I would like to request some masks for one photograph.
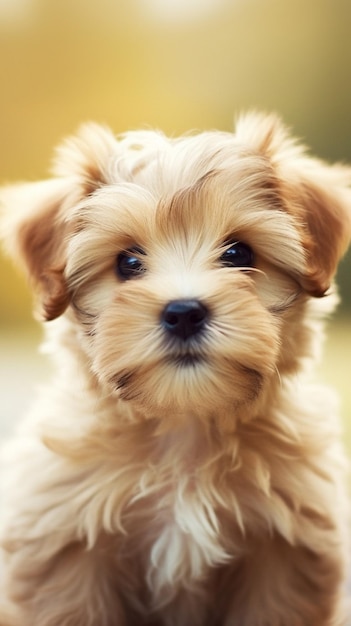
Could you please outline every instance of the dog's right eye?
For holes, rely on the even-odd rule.
[[[145,271],[145,268],[142,261],[141,256],[145,254],[144,251],[138,248],[133,248],[122,252],[117,256],[116,263],[116,272],[119,278],[125,281],[139,276]]]
[[[220,260],[223,266],[228,267],[232,267],[240,269],[246,270],[250,269],[253,265],[254,261],[254,255],[252,250],[247,244],[240,241],[235,241],[230,244],[220,257]]]

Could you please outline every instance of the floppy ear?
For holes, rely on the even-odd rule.
[[[81,126],[76,135],[67,138],[56,148],[53,169],[54,176],[74,178],[80,188],[81,195],[84,196],[93,193],[98,188],[110,182],[111,174],[110,168],[111,162],[111,156],[118,154],[118,143],[110,129],[99,124],[89,122]]]
[[[275,187],[283,209],[292,217],[300,235],[300,239],[306,255],[305,271],[297,277],[303,288],[311,295],[321,297],[327,292],[337,268],[338,263],[350,243],[351,235],[351,168],[340,165],[332,166],[306,155],[305,149],[290,137],[286,129],[276,116],[251,113],[241,118],[238,123],[236,137],[256,152],[265,155],[270,162],[274,172]]]
[[[40,314],[45,320],[50,320],[60,315],[65,309],[69,302],[69,298],[64,279],[65,257],[65,241],[66,227],[63,208],[67,193],[67,180],[52,179],[35,183],[14,185],[1,190],[0,197],[2,207],[1,224],[1,232],[7,251],[25,271],[39,295],[41,305]]]
[[[8,252],[24,269],[38,293],[41,306],[40,313],[45,320],[51,320],[61,315],[69,304],[70,298],[64,276],[68,240],[75,227],[74,218],[74,207],[85,197],[106,182],[105,169],[108,170],[108,160],[113,147],[113,135],[106,130],[96,125],[85,125],[74,138],[68,140],[58,149],[55,170],[56,178],[34,183],[20,184],[6,187],[0,191],[1,215],[1,234]]]
[[[318,297],[325,295],[329,288],[337,269],[338,264],[350,244],[351,232],[351,191],[349,187],[351,176],[351,172],[341,166],[330,166],[317,162],[310,162],[310,168],[302,163],[291,165],[289,173],[292,177],[298,178],[298,184],[294,183],[291,188],[282,186],[282,193],[286,206],[290,205],[302,227],[302,242],[307,253],[307,263],[306,270],[300,281],[303,288],[312,295]]]

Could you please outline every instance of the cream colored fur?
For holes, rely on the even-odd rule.
[[[2,230],[8,250],[26,270],[37,294],[39,315],[47,322],[47,349],[57,364],[52,381],[3,455],[1,541],[4,557],[3,626],[340,626],[345,623],[345,579],[348,562],[348,505],[345,483],[346,465],[332,393],[313,382],[313,367],[321,339],[323,318],[334,307],[332,280],[339,260],[349,243],[351,215],[350,169],[310,159],[274,116],[249,114],[239,119],[235,134],[211,132],[172,140],[152,131],[130,133],[117,139],[105,128],[89,124],[58,149],[52,180],[4,189]],[[204,304],[210,315],[203,332],[184,341],[169,341],[160,319],[169,301],[192,299]],[[248,268],[227,267],[220,259],[232,241],[243,241],[253,249],[254,265]],[[125,281],[116,272],[116,257],[137,245],[144,271]]]

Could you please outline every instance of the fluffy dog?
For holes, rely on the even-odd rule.
[[[4,554],[3,625],[23,626],[339,626],[345,623],[344,583],[346,574],[348,506],[345,484],[345,460],[331,393],[314,384],[310,366],[318,352],[323,318],[334,306],[332,283],[338,261],[350,242],[351,170],[309,158],[275,117],[251,113],[239,119],[235,133],[208,132],[171,140],[153,131],[129,133],[117,140],[107,128],[88,124],[57,150],[52,180],[5,188],[3,230],[8,250],[26,269],[37,294],[41,318],[48,322],[47,348],[56,360],[56,374],[12,444],[8,444],[2,474],[4,507],[0,535]]]

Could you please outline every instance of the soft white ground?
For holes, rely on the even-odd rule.
[[[38,345],[41,336],[38,331],[30,329],[23,331],[12,331],[0,333],[0,440],[4,439],[13,429],[17,421],[33,403],[38,387],[50,374],[50,364],[45,356],[39,354]]]

